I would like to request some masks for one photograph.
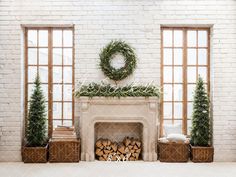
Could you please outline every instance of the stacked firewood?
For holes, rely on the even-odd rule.
[[[118,142],[112,142],[111,140],[107,139],[100,139],[96,141],[95,149],[95,153],[98,160],[105,161],[128,161],[134,161],[139,159],[141,151],[141,141],[133,138],[125,137],[122,142],[116,143]]]

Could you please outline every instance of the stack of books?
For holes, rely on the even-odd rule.
[[[52,139],[53,140],[64,140],[62,141],[66,140],[70,141],[71,140],[77,140],[76,133],[74,129],[74,127],[62,126],[58,126],[53,130]]]

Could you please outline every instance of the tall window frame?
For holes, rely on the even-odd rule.
[[[182,117],[180,117],[179,121],[182,125],[182,133],[188,135],[191,122],[191,106],[193,102],[191,90],[192,92],[194,88],[199,75],[202,71],[202,69],[206,69],[204,81],[206,85],[207,92],[210,96],[210,28],[192,27],[161,27],[161,86],[163,93],[163,97],[161,98],[160,111],[160,135],[163,136],[164,135],[163,126],[165,124],[165,120],[170,120],[173,125],[176,122],[175,117],[175,113],[173,109],[175,108],[174,104],[179,101],[182,105]],[[183,97],[179,100],[175,101],[174,85],[178,84],[182,84],[182,93],[180,97]],[[175,83],[174,78],[176,75],[174,69],[176,66],[182,69],[182,75],[180,83]],[[175,52],[176,48],[182,50],[182,63],[175,64]],[[167,84],[164,78],[164,73],[168,71],[163,71],[169,67],[170,74],[171,76],[171,82]],[[170,103],[171,111],[171,115],[170,119],[167,119],[166,113],[164,109],[166,103]],[[172,85],[170,93],[171,97],[169,101],[165,97],[166,91],[165,86],[169,84]],[[164,32],[169,32],[171,37],[169,47],[166,41],[164,45],[165,36],[164,38]],[[171,51],[170,64],[166,64],[166,57],[165,53],[168,48]],[[201,64],[200,58],[203,52],[206,58],[206,63]],[[206,33],[206,43],[202,44],[201,38],[203,33]],[[192,79],[188,74],[195,70],[196,74],[196,78]],[[182,32],[182,37],[181,35],[175,38],[175,33]],[[195,55],[195,63],[189,59]],[[192,41],[190,40],[196,41],[194,46]],[[195,34],[195,38],[191,39]],[[182,42],[178,42],[178,38]],[[192,51],[195,51],[194,55],[193,55]],[[176,47],[175,42],[177,45]]]
[[[24,43],[25,73],[25,86],[25,116],[28,112],[30,93],[29,84],[33,85],[32,78],[29,82],[29,67],[36,67],[37,73],[41,74],[40,73],[40,67],[47,71],[47,79],[41,79],[43,89],[46,99],[47,107],[48,129],[48,136],[51,137],[53,130],[53,122],[58,120],[62,122],[67,120],[71,121],[71,125],[74,125],[74,96],[73,98],[74,83],[74,27],[39,27],[24,27]],[[28,36],[30,31],[36,31],[37,33],[36,44],[33,46],[28,45]],[[56,102],[61,102],[61,118],[55,118],[54,115],[55,115],[53,107]],[[30,54],[29,49],[34,50],[35,48],[36,52],[37,64],[29,63],[29,56]],[[61,75],[61,79],[60,83],[57,83],[54,78],[54,71],[57,68],[61,68],[61,73],[58,74]],[[58,86],[61,86],[61,101],[54,100],[55,95],[53,94],[55,90],[52,89],[58,89]],[[56,57],[54,51],[55,50],[61,50],[61,63],[54,63]],[[65,111],[65,104],[70,104],[70,108],[71,112],[69,112],[71,118],[66,120]],[[44,61],[45,63],[39,63],[40,54],[43,52],[39,52],[40,50],[46,53]],[[42,41],[40,38],[40,32],[46,32],[48,35],[44,35],[44,39]],[[57,39],[61,42],[61,45],[57,45],[52,38]],[[61,37],[57,37],[57,34],[53,33],[60,32],[61,30]],[[67,36],[71,36],[71,39],[69,39],[69,45],[67,39],[64,38]],[[67,60],[66,62],[67,57],[72,59],[68,65]],[[69,89],[70,93],[66,92],[66,85]],[[27,126],[27,120],[25,120],[25,126]],[[45,90],[44,87],[45,85],[47,85]],[[67,31],[69,34],[65,35]],[[68,82],[67,76],[70,80]],[[66,56],[67,54],[72,56]],[[69,98],[68,100],[64,99]],[[64,70],[67,69],[67,71]]]

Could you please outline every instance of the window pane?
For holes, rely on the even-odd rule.
[[[63,46],[66,47],[72,47],[73,43],[72,36],[73,38],[72,31],[70,30],[64,30],[63,33],[63,44],[64,42]]]
[[[37,45],[37,30],[28,30],[28,46],[31,47],[36,47]]]
[[[182,83],[183,75],[182,71],[182,67],[174,67],[174,82],[177,83]]]
[[[188,67],[187,75],[188,81],[188,83],[196,83],[196,67]]]
[[[164,82],[167,83],[171,83],[172,81],[172,67],[164,67]]]
[[[57,84],[59,85],[54,84],[53,87],[53,101],[62,101],[62,85]]]
[[[201,47],[207,47],[207,31],[198,31],[198,46]]]
[[[29,101],[31,96],[33,92],[34,86],[33,84],[28,84],[28,101]]]
[[[195,84],[188,84],[187,88],[188,90],[187,91],[188,95],[187,93],[188,97],[187,100],[189,101],[193,101],[194,92],[195,88]]]
[[[42,65],[48,65],[48,50],[49,49],[41,48],[39,50],[39,64]]]
[[[37,65],[37,49],[35,48],[29,48],[28,51],[28,64],[31,65]]]
[[[28,69],[28,82],[34,82],[36,77],[37,71],[37,67],[33,66],[29,66]]]
[[[53,51],[53,65],[62,65],[62,49],[60,48],[54,48]]]
[[[72,126],[72,121],[68,120],[64,120],[63,122],[63,126]]]
[[[62,83],[62,67],[53,67],[53,82],[56,83]]]
[[[182,103],[174,103],[174,117],[177,118],[182,118],[183,114],[182,116]]]
[[[187,49],[187,61],[188,65],[196,65],[197,61],[196,63],[196,49]]]
[[[64,116],[63,114],[64,119],[72,119],[72,103],[64,103],[64,109],[63,107],[64,114],[63,112]]]
[[[39,73],[40,79],[42,83],[48,83],[48,67],[39,67]]]
[[[182,30],[174,30],[174,46],[177,47],[182,47],[183,41],[183,34]]]
[[[183,54],[182,49],[174,49],[174,64],[177,65],[182,65],[183,61],[182,63],[183,58]]]
[[[63,77],[64,75],[63,79],[64,83],[72,83],[72,68],[70,67],[64,67],[64,72]]]
[[[190,47],[196,47],[196,31],[187,31],[187,46]]]
[[[43,47],[48,46],[48,31],[46,30],[39,30],[39,45],[40,47],[45,46]]]
[[[41,84],[42,90],[44,95],[45,101],[48,101],[48,84]]]
[[[61,119],[62,117],[62,103],[53,102],[53,119]]]
[[[188,106],[187,111],[188,109],[187,116],[189,118],[193,117],[192,116],[193,108],[193,103],[192,102],[188,102]]]
[[[198,64],[201,65],[207,65],[207,49],[198,49]]]
[[[164,103],[163,105],[163,109],[164,111],[163,110],[164,118],[172,118],[172,103]]]
[[[189,136],[191,131],[192,125],[192,120],[187,120],[187,133]]]
[[[62,47],[62,30],[53,30],[53,46],[56,47]]]
[[[72,85],[64,85],[64,93],[63,91],[64,96],[63,96],[65,101],[72,101]]]
[[[205,67],[198,67],[198,73],[203,79],[205,83],[207,80],[207,68]]]
[[[163,61],[164,65],[172,65],[172,49],[164,49],[164,55],[163,53],[164,57]]]
[[[164,95],[164,100],[167,101],[171,101],[172,99],[172,85],[168,84],[165,84],[163,90],[164,88],[163,93],[164,91],[163,95],[164,93],[163,97]]]
[[[164,47],[171,47],[172,45],[172,31],[170,30],[164,30],[163,33],[163,43]]]
[[[183,100],[182,96],[183,98],[183,88],[182,84],[175,84],[174,87],[174,101],[182,101]]]
[[[62,126],[62,121],[60,120],[53,120],[53,128],[56,128],[58,126]]]
[[[64,49],[63,53],[64,55],[64,65],[72,65],[72,56],[73,52],[72,54],[72,49]]]

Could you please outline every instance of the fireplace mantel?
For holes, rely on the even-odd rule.
[[[128,122],[133,123],[141,123],[143,126],[143,133],[142,141],[143,145],[142,154],[142,159],[145,161],[157,161],[156,145],[158,134],[157,128],[159,123],[158,114],[159,106],[157,97],[151,97],[147,98],[143,97],[129,97],[115,98],[95,97],[91,98],[85,97],[81,97],[76,100],[76,115],[79,115],[79,126],[81,142],[81,160],[92,161],[95,159],[94,150],[95,136],[94,127],[96,123],[101,122],[110,122],[114,123],[119,122],[124,123]]]

